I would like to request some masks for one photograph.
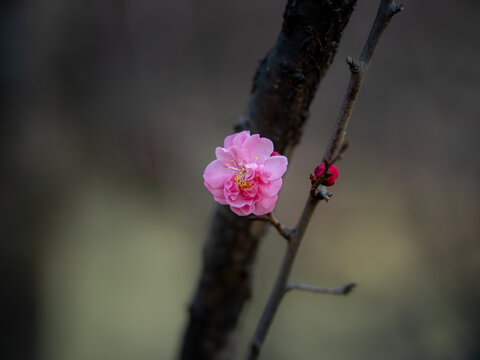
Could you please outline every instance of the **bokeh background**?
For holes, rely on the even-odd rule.
[[[250,85],[259,60],[272,46],[279,31],[285,1],[158,1],[146,0],[102,1],[6,0],[0,12],[2,109],[0,154],[2,223],[0,237],[1,294],[0,355],[4,359],[74,360],[173,359],[178,350],[187,317],[187,309],[201,266],[201,251],[214,203],[202,182],[203,171],[248,104]],[[480,359],[480,158],[480,48],[478,20],[480,5],[477,1],[404,1],[405,11],[394,19],[381,40],[352,119],[348,137],[352,146],[339,166],[342,176],[334,187],[335,199],[318,207],[295,264],[293,280],[333,287],[353,281],[360,285],[348,298],[290,292],[282,304],[262,353],[262,359]],[[292,226],[298,217],[308,192],[308,175],[319,162],[342,100],[349,74],[343,59],[359,54],[376,13],[377,1],[360,1],[345,32],[335,61],[319,88],[302,141],[293,155],[276,211],[282,221]],[[235,359],[241,359],[268,296],[285,244],[272,230],[260,247],[255,270],[254,296],[245,309],[238,328]]]

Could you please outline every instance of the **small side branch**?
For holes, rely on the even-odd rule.
[[[273,213],[268,213],[270,214],[262,215],[252,215],[248,216],[249,221],[250,220],[255,220],[268,222],[274,226],[280,235],[286,239],[288,241],[290,241],[292,233],[292,229],[281,224],[278,220],[274,215]]]
[[[325,294],[342,295],[347,295],[352,292],[352,290],[356,287],[356,283],[351,283],[339,288],[331,288],[315,286],[306,284],[294,283],[289,283],[286,287],[286,292],[292,290],[299,290]]]

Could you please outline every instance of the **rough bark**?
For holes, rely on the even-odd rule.
[[[249,107],[241,121],[235,127],[236,131],[248,129],[272,140],[277,151],[288,156],[300,140],[311,102],[320,81],[334,58],[340,38],[357,0],[336,1],[332,0],[289,0],[286,7],[282,29],[274,47],[261,62],[254,79]],[[203,254],[203,266],[197,290],[190,308],[190,316],[179,359],[186,360],[227,359],[231,357],[227,348],[230,337],[245,301],[250,297],[251,271],[260,238],[265,230],[265,223],[252,221],[234,214],[226,206],[216,206]]]

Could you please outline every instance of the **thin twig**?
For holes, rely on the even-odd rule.
[[[291,236],[292,232],[292,229],[285,226],[281,224],[272,212],[265,215],[252,215],[248,216],[248,219],[268,222],[274,226],[280,235],[286,239],[288,241],[290,241]]]
[[[352,292],[352,291],[356,285],[355,283],[351,283],[339,288],[331,288],[315,286],[306,284],[294,283],[288,283],[285,290],[286,292],[292,290],[299,290],[312,292],[317,293],[329,294],[338,295],[347,295]]]
[[[288,278],[301,242],[313,213],[319,201],[326,198],[317,193],[319,185],[323,182],[322,177],[328,175],[328,169],[334,162],[340,159],[345,148],[343,141],[350,118],[359,92],[377,44],[384,30],[394,15],[402,10],[402,6],[397,6],[393,0],[382,0],[368,38],[358,61],[348,58],[347,61],[350,66],[351,76],[345,98],[329,143],[325,152],[324,159],[326,166],[324,173],[313,184],[303,211],[296,226],[291,232],[290,240],[273,289],[251,342],[247,359],[252,360],[257,359],[266,335],[281,301],[288,289]],[[354,287],[350,283],[347,293]],[[304,291],[309,285],[302,285]]]
[[[403,9],[402,5],[398,5],[392,0],[382,0],[368,38],[363,48],[362,52],[358,61],[348,56],[346,60],[349,66],[351,74],[349,85],[345,96],[344,101],[338,116],[335,127],[324,155],[325,158],[332,159],[337,155],[341,147],[346,133],[346,129],[365,77],[376,47],[381,36],[384,30],[394,15]]]

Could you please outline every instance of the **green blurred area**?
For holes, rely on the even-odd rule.
[[[276,2],[200,2],[187,1],[63,2],[45,1],[9,2],[1,19],[6,54],[1,73],[8,91],[6,113],[2,120],[3,226],[1,262],[6,267],[2,278],[32,281],[26,296],[34,305],[33,327],[36,358],[47,360],[170,359],[177,353],[187,318],[187,310],[201,267],[201,253],[214,203],[202,182],[202,172],[246,106],[256,62],[272,46],[279,31],[284,4]],[[478,2],[407,2],[403,13],[393,20],[382,39],[356,107],[348,136],[351,146],[339,167],[341,173],[331,202],[319,206],[303,243],[292,276],[295,281],[334,287],[354,281],[359,285],[348,298],[295,292],[286,295],[262,351],[262,359],[478,359],[480,355],[480,269],[479,184],[480,48],[476,21],[480,8]],[[320,161],[350,76],[342,59],[359,53],[376,12],[376,2],[360,2],[345,33],[335,61],[320,87],[302,141],[293,155],[276,210],[283,223],[294,225],[308,193],[308,175]],[[260,247],[255,269],[254,294],[241,319],[235,341],[236,359],[242,358],[271,288],[286,244],[272,230]],[[12,334],[8,321],[1,333]]]

